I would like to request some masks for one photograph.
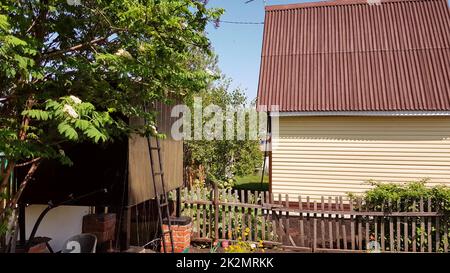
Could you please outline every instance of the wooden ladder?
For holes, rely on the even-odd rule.
[[[174,254],[173,232],[172,234],[170,215],[168,195],[165,188],[165,183],[163,167],[163,163],[161,155],[161,148],[160,141],[158,137],[147,137],[150,159],[153,182],[155,197],[157,204],[158,209],[159,225],[159,230],[161,235],[162,245],[164,253],[168,252],[166,248],[166,234],[169,234],[171,250],[170,252]],[[161,192],[158,192],[157,184],[159,180],[161,184]],[[163,225],[167,223],[168,230],[164,230]],[[155,139],[156,146],[152,146],[152,139]],[[158,166],[158,170],[155,169],[156,162]]]

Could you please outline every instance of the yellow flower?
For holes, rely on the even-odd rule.
[[[247,227],[245,230],[245,232],[249,233],[250,232],[250,228]]]

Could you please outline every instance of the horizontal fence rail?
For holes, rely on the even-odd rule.
[[[198,188],[192,190],[184,189],[181,195],[181,213],[193,219],[194,240],[201,241],[227,240],[232,241],[241,240],[279,246],[288,250],[314,252],[448,252],[449,230],[448,217],[438,210],[440,204],[436,204],[430,199],[422,199],[418,201],[402,200],[395,202],[386,201],[381,205],[374,207],[357,198],[341,197],[323,197],[319,200],[301,196],[278,195],[276,199],[267,192]]]

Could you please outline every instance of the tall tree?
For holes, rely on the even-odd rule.
[[[156,134],[154,123],[155,113],[142,107],[156,101],[169,102],[206,87],[212,76],[200,66],[195,65],[199,55],[191,52],[210,53],[210,45],[204,31],[208,21],[217,20],[223,10],[207,9],[204,1],[186,0],[3,0],[0,6],[0,149],[8,160],[8,164],[0,180],[0,193],[4,193],[10,175],[14,168],[28,168],[28,174],[22,182],[19,192],[14,196],[9,196],[7,208],[1,211],[0,219],[13,209],[23,189],[44,158],[58,158],[64,163],[70,163],[61,147],[61,143],[87,141],[104,142],[136,130],[143,134]],[[131,116],[143,117],[150,122],[141,128],[129,128],[126,118]]]
[[[237,120],[237,113],[230,118],[234,119],[233,123],[226,120],[225,110],[236,110],[251,109],[255,107],[254,103],[249,103],[244,93],[238,88],[233,90],[230,86],[231,81],[223,75],[217,82],[198,94],[196,94],[202,101],[203,110],[212,105],[218,106],[223,112],[224,120],[222,128],[223,134],[222,138],[210,140],[205,139],[199,140],[192,139],[185,142],[185,151],[184,156],[187,180],[196,180],[202,184],[207,180],[217,183],[221,186],[225,184],[230,185],[229,180],[235,178],[235,176],[242,176],[254,173],[255,169],[261,166],[263,161],[263,154],[260,148],[259,140],[249,138],[249,116],[245,115],[245,122],[238,127]],[[229,124],[233,124],[234,135],[234,139],[227,139],[225,134]],[[221,73],[212,62],[209,69],[215,73]],[[236,137],[238,132],[245,132],[245,139],[239,139]],[[204,131],[205,125],[209,119],[205,117],[202,121]],[[194,122],[192,122],[192,132],[196,130]],[[189,102],[193,110],[193,97]]]

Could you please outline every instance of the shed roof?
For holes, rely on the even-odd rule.
[[[258,107],[277,105],[282,112],[309,111],[423,111],[450,110],[450,11],[447,0],[381,0],[379,4],[370,4],[366,1],[358,0],[343,0],[271,6],[266,7],[265,21],[258,94]]]

